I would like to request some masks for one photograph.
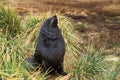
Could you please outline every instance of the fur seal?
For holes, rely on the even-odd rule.
[[[58,73],[62,75],[66,75],[68,73],[64,72],[63,65],[64,58],[65,52],[65,42],[60,30],[57,24],[58,24],[58,20],[56,15],[53,16],[45,20],[41,26],[39,34],[37,41],[37,43],[34,55],[33,56],[34,63],[35,61],[37,64],[41,64],[43,67],[45,72],[46,71],[49,69],[52,70],[50,73],[57,71]]]

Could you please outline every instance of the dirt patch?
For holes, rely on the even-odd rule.
[[[18,11],[21,12],[19,11],[23,12],[21,11],[25,12],[24,11],[28,12],[26,11],[30,12],[30,10],[34,12],[45,12],[47,11],[60,12],[64,14],[79,16],[80,12],[84,10],[92,12],[96,12],[100,14],[115,15],[119,15],[120,13],[120,1],[118,0],[108,0],[110,1],[106,0],[92,0],[88,1],[84,0],[65,0],[67,1],[61,0],[53,0],[55,1],[51,0],[19,0],[21,1],[17,0],[1,0],[0,3],[3,3],[5,5],[10,5],[16,8],[17,8]]]

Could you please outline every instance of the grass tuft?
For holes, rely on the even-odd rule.
[[[0,27],[1,31],[0,29],[1,33],[3,33],[3,35],[6,35],[8,39],[10,39],[14,37],[19,33],[20,33],[21,29],[20,24],[20,19],[18,15],[11,9],[10,8],[6,9],[4,9],[6,8],[0,5]]]
[[[73,64],[74,66],[73,67],[73,71],[74,77],[76,80],[80,80],[78,79],[82,80],[86,79],[85,78],[89,80],[94,79],[94,76],[97,75],[98,75],[105,71],[105,67],[106,61],[104,60],[105,56],[103,54],[101,50],[97,52],[96,53],[91,51],[89,52],[86,53],[88,54],[81,54],[83,55],[79,54],[81,55],[77,57],[76,58]]]

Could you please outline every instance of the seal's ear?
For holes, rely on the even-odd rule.
[[[51,26],[53,27],[57,27],[58,21],[56,16],[55,14],[52,18],[51,16]]]

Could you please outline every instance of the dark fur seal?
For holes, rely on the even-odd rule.
[[[57,72],[62,75],[66,75],[66,74],[63,69],[63,63],[65,52],[65,42],[60,30],[57,24],[58,24],[58,21],[56,16],[57,15],[53,16],[45,20],[42,25],[40,29],[39,35],[38,37],[37,44],[36,48],[35,53],[33,56],[33,58],[34,62],[38,64],[42,64],[42,65],[44,69],[44,71],[48,70],[49,69],[53,69],[52,73],[53,72],[57,71]]]

